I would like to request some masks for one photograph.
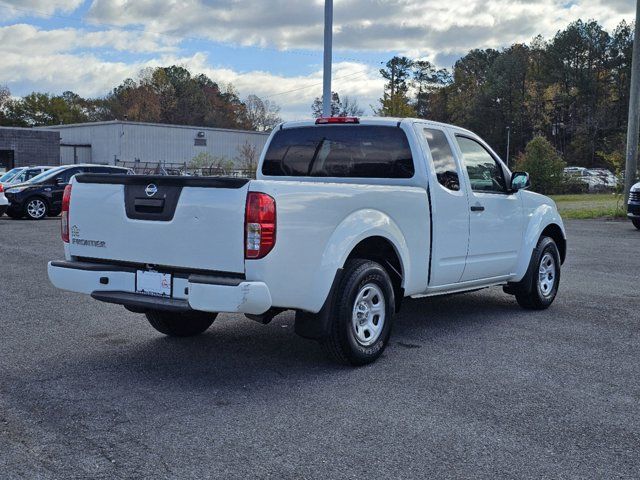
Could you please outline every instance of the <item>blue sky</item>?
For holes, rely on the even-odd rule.
[[[28,0],[0,0],[0,51],[4,56],[0,85],[7,85],[16,97],[34,90],[58,93],[69,89],[85,96],[102,96],[127,77],[135,77],[142,68],[180,63],[195,72],[203,72],[220,83],[232,83],[243,97],[253,93],[277,102],[282,107],[282,116],[287,119],[308,116],[314,97],[321,93],[321,83],[323,0]],[[449,67],[470,48],[498,48],[542,34],[547,38],[576,18],[595,19],[611,29],[622,20],[633,21],[634,2],[630,0],[452,0],[447,3],[440,0],[335,0],[334,90],[356,99],[367,111],[382,94],[383,82],[377,74],[381,64],[396,54],[427,59],[443,67]]]

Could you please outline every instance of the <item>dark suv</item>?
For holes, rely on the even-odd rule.
[[[7,215],[15,219],[25,217],[36,220],[42,219],[48,216],[56,216],[60,214],[64,189],[74,175],[82,173],[121,174],[131,173],[130,169],[118,167],[95,165],[68,165],[54,168],[39,175],[24,183],[9,186],[5,191],[9,204]]]

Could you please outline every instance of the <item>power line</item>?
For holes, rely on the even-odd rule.
[[[290,93],[292,93],[310,88],[314,88],[323,85],[323,82],[322,82],[286,91],[280,92],[262,97],[263,99],[267,99],[276,96],[284,95]],[[355,78],[366,75],[368,71],[364,71],[356,72],[346,75],[339,77],[334,78],[333,80],[339,80],[357,75]]]

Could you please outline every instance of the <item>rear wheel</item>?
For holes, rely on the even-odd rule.
[[[213,313],[197,312],[196,311],[179,313],[162,311],[150,311],[145,313],[147,319],[153,328],[162,333],[169,336],[180,337],[186,337],[198,335],[207,330],[212,324],[216,318],[217,314]]]
[[[38,197],[33,198],[29,199],[25,202],[24,211],[24,215],[28,218],[34,220],[39,220],[44,218],[47,216],[49,209],[47,203],[42,199]]]
[[[635,227],[640,230],[640,219],[632,219],[632,222]]]
[[[560,257],[555,241],[549,237],[542,237],[539,241],[537,247],[534,249],[527,273],[522,281],[517,284],[511,286],[519,305],[526,309],[539,310],[548,308],[553,302],[557,294],[560,280],[561,264]]]
[[[370,260],[357,259],[348,261],[334,299],[329,336],[322,340],[322,345],[331,358],[341,363],[356,365],[363,365],[373,362],[382,354],[390,337],[393,320],[395,302],[393,285],[387,271],[379,264]]]

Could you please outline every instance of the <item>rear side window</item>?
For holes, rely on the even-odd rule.
[[[321,127],[306,127],[280,130],[275,134],[266,154],[262,169],[263,174],[269,176],[350,177],[353,178],[411,178],[414,174],[414,164],[406,135],[400,128],[379,126],[325,126]]]
[[[435,129],[424,129],[424,134],[428,144],[431,153],[438,182],[444,187],[449,190],[456,191],[460,190],[459,174],[455,159],[449,143],[443,131]]]

